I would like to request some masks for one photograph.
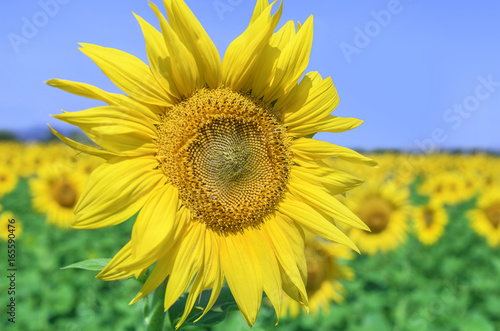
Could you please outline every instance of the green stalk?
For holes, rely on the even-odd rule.
[[[149,295],[145,299],[144,309],[145,323],[145,331],[162,331],[163,329],[165,316],[166,314],[164,311],[164,300],[166,288],[166,281],[164,281],[159,287],[155,289],[153,293]],[[152,301],[150,305],[149,304],[148,299],[152,294]]]

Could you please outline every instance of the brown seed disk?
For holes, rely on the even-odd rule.
[[[390,221],[391,215],[394,209],[394,207],[390,202],[385,199],[381,197],[375,196],[370,196],[365,199],[362,210],[360,212],[360,217],[367,225],[371,230],[370,234],[377,234],[383,232],[387,227]]]
[[[285,191],[292,159],[287,135],[284,128],[273,113],[273,109],[247,95],[234,92],[226,88],[200,89],[191,97],[169,109],[158,126],[158,150],[157,157],[164,172],[172,183],[178,188],[182,201],[191,211],[195,219],[204,222],[213,230],[221,232],[236,232],[261,223],[275,210]]]
[[[488,220],[495,229],[496,229],[500,227],[500,203],[490,205],[485,211],[485,214]]]
[[[51,190],[52,196],[57,203],[62,207],[67,208],[73,208],[77,201],[78,195],[77,197],[77,192],[73,184],[63,179],[62,179],[52,185],[52,189]]]

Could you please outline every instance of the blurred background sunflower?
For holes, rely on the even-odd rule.
[[[448,222],[448,214],[444,207],[438,203],[428,204],[429,205],[415,207],[413,210],[413,215],[414,223],[418,239],[425,245],[434,245],[444,233],[445,227]]]
[[[346,292],[342,282],[354,279],[355,275],[352,269],[344,265],[344,261],[353,259],[354,253],[346,247],[338,244],[330,242],[308,233],[305,242],[305,255],[307,267],[307,283],[306,288],[309,300],[309,313],[316,315],[321,313],[328,314],[333,303],[343,304],[344,300],[344,296]],[[295,318],[303,311],[303,307],[295,301],[286,298],[282,313],[285,317],[288,313],[291,317]]]
[[[38,212],[46,216],[47,223],[53,225],[63,228],[69,228],[75,219],[74,209],[81,195],[86,182],[87,176],[84,172],[70,171],[55,168],[51,165],[47,165],[38,171],[37,176],[29,180],[32,199],[33,209]]]
[[[409,203],[408,205],[409,192],[407,188],[403,187],[399,187],[393,183],[381,182],[366,183],[358,192],[354,191],[345,199],[345,203],[367,224],[371,231],[350,228],[348,232],[353,241],[357,244],[362,252],[368,254],[372,255],[378,252],[385,252],[393,250],[402,244],[406,240],[409,227]]]

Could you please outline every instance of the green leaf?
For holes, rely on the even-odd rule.
[[[228,287],[227,286],[222,288],[218,298],[211,310],[195,323],[193,322],[201,316],[211,296],[211,290],[203,291],[183,325],[209,326],[217,324],[225,320],[228,312],[231,311],[238,310],[237,305]],[[187,293],[184,293],[168,311],[170,320],[173,327],[177,324],[183,314],[185,305],[187,298]]]
[[[98,271],[102,270],[109,262],[112,259],[106,258],[99,258],[97,259],[90,259],[74,263],[70,265],[60,268],[63,269],[74,268],[87,270]]]
[[[464,320],[462,326],[461,330],[490,331],[494,331],[495,329],[493,325],[488,321],[488,319],[479,313],[474,312],[470,315],[468,319]]]

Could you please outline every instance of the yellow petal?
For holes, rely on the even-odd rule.
[[[224,276],[222,272],[222,268],[220,262],[220,245],[219,243],[221,239],[215,234],[211,231],[206,231],[206,246],[205,251],[210,251],[210,255],[205,254],[205,270],[209,270],[205,273],[204,282],[208,285],[213,277],[213,281],[210,286],[213,286],[211,296],[204,311],[199,318],[194,321],[195,323],[202,318],[212,308],[216,301],[221,291],[222,287],[224,283]]]
[[[53,134],[57,136],[60,140],[72,148],[87,154],[99,157],[108,160],[117,156],[117,154],[104,150],[99,149],[83,144],[77,142],[64,136],[55,130],[49,125],[49,128]]]
[[[279,212],[289,217],[298,223],[307,230],[323,238],[343,244],[351,248],[359,253],[359,251],[355,244],[338,228],[327,220],[320,214],[308,205],[300,201],[294,200],[288,195],[284,201],[280,203],[280,207]]]
[[[222,79],[222,68],[221,59],[217,49],[202,26],[188,7],[182,0],[164,0],[170,25],[182,42],[193,56],[197,64],[200,75],[200,80],[207,83],[209,87],[216,88],[220,86]]]
[[[274,308],[278,319],[276,325],[279,321],[279,317],[281,316],[282,299],[282,284],[280,271],[278,263],[274,254],[272,254],[273,248],[269,241],[265,232],[261,229],[249,230],[245,235],[250,243],[254,243],[254,248],[262,270],[263,288]],[[275,220],[271,220],[268,222],[272,222]]]
[[[365,230],[370,231],[369,227],[362,221],[349,209],[337,199],[329,194],[316,188],[311,184],[293,178],[289,180],[288,188],[293,195],[301,200],[305,201],[308,205],[312,205],[334,219],[348,225]]]
[[[287,132],[290,136],[295,137],[300,137],[307,136],[319,132],[331,132],[335,133],[344,132],[353,129],[357,127],[363,123],[363,121],[355,118],[346,118],[329,115],[327,117],[313,121],[304,121],[288,127]]]
[[[171,258],[175,259],[167,285],[164,304],[165,312],[169,309],[171,305],[175,303],[182,293],[184,293],[190,284],[193,278],[200,268],[202,263],[205,245],[204,240],[204,232],[206,228],[204,224],[200,222],[194,226],[192,226],[190,231],[184,235],[180,243],[179,250]]]
[[[325,187],[326,191],[335,192],[335,194],[343,193],[364,183],[364,181],[347,173],[332,168],[320,167],[312,168],[308,167],[292,166],[291,171],[291,177],[297,177],[312,184],[321,185]]]
[[[302,238],[287,238],[278,223],[284,223],[283,216],[277,213],[276,218],[277,219],[266,222],[263,227],[264,228],[273,247],[273,250],[281,267],[286,274],[289,280],[296,288],[301,293],[299,297],[303,299],[302,303],[307,302],[307,294],[305,286],[307,280],[306,273],[301,272],[298,265],[303,265],[305,262],[305,257],[303,252],[298,252],[294,251],[290,245],[289,240],[293,241],[302,240]],[[299,255],[292,254],[294,253],[298,253]]]
[[[157,261],[151,273],[148,277],[136,296],[129,304],[130,305],[135,303],[150,293],[158,287],[167,277],[171,272],[174,259],[171,255],[167,255]],[[179,244],[179,242],[167,253],[175,253],[176,248]]]
[[[173,81],[178,90],[180,96],[185,97],[192,95],[197,88],[200,88],[204,85],[200,78],[199,71],[195,59],[189,50],[182,42],[179,37],[166,20],[159,10],[154,4],[150,3],[151,7],[159,19],[164,40],[169,54],[168,61],[170,61],[170,67]]]
[[[249,24],[250,25],[264,12],[269,5],[269,0],[257,0],[255,8]]]
[[[167,95],[166,98],[170,100],[170,104],[166,104],[165,106],[169,106],[175,104],[181,97],[173,79],[171,66],[170,55],[166,45],[162,34],[154,27],[139,16],[134,14],[140,25],[146,42],[146,50],[150,66],[153,74]]]
[[[283,110],[286,125],[292,128],[311,121],[316,121],[322,119],[331,113],[337,106],[339,101],[337,92],[330,77],[323,79],[318,72],[308,72],[298,85],[292,89],[286,98],[281,99],[276,103],[275,108]]]
[[[264,96],[264,92],[270,87],[274,79],[276,72],[276,64],[284,48],[295,35],[295,29],[293,21],[288,21],[286,24],[270,37],[268,44],[266,44],[259,57],[256,67],[259,70],[254,70],[254,74],[247,84],[244,85],[244,89],[248,90],[252,90],[252,94],[259,99]]]
[[[139,292],[133,300],[129,304],[133,304],[141,299],[157,288],[171,273],[179,250],[182,243],[182,238],[174,242],[170,250],[166,250],[157,262],[153,270],[141,288]],[[182,228],[182,232],[181,233],[183,238],[192,230],[192,226],[187,226]]]
[[[371,166],[376,166],[377,164],[375,161],[347,148],[322,141],[306,138],[298,138],[300,139],[293,140],[291,148],[294,153],[303,158],[308,159],[323,159],[333,157],[337,157],[344,160],[355,163],[359,163]]]
[[[267,7],[244,32],[231,43],[227,49],[222,64],[224,85],[231,88],[235,91],[239,91],[252,76],[260,53],[268,42],[280,19],[282,11],[282,3],[276,14],[271,17],[271,11],[272,5],[268,5]]]
[[[202,315],[197,320],[201,319],[211,308],[215,302],[221,290],[223,282],[223,278],[221,274],[219,259],[219,254],[217,242],[213,240],[211,231],[204,231],[203,236],[204,236],[205,248],[203,260],[203,263],[200,270],[196,276],[189,292],[185,307],[184,312],[176,326],[176,329],[182,325],[188,316],[201,292],[209,288],[215,287],[212,291],[212,293],[208,303]]]
[[[241,234],[232,235],[231,234],[221,238],[221,264],[230,289],[240,310],[248,325],[253,326],[257,316],[261,303],[263,287],[263,280],[259,261],[253,247],[256,243],[248,243],[245,236]]]
[[[80,199],[75,207],[76,219],[72,226],[81,229],[94,229],[119,224],[134,215],[144,204],[150,195],[165,178],[161,170],[154,170],[158,163],[154,157],[142,157],[131,159],[115,158],[106,163],[99,166],[91,173]]]
[[[306,261],[304,253],[304,245],[305,235],[304,231],[301,226],[288,217],[282,214],[278,214],[278,218],[276,224],[281,230],[281,231],[287,239],[291,249],[290,253],[291,252],[295,258],[298,269],[302,279],[305,281],[307,278],[307,270]]]
[[[149,67],[143,62],[134,56],[120,50],[82,43],[81,51],[92,59],[112,82],[122,90],[137,101],[155,105],[165,105],[170,103],[164,91],[153,76]]]
[[[120,94],[106,92],[94,86],[88,84],[58,79],[52,79],[45,82],[50,86],[55,87],[76,95],[97,100],[103,101],[112,106],[119,106],[140,111],[145,116],[153,122],[158,121],[158,114],[162,113],[161,108],[153,105],[144,105],[128,96]]]
[[[290,91],[297,83],[307,67],[309,61],[309,57],[312,45],[313,31],[313,20],[311,15],[306,21],[300,30],[286,45],[283,49],[277,61],[271,85],[267,87],[264,93],[264,101],[269,102],[278,99],[287,95]]]
[[[101,271],[96,277],[102,280],[109,281],[123,279],[132,276],[135,272],[131,270],[127,271],[117,269],[117,266],[121,265],[125,261],[131,256],[131,244],[129,241],[112,259]]]
[[[152,142],[156,135],[154,126],[139,112],[133,109],[113,106],[103,106],[76,112],[65,112],[62,114],[52,116],[55,118],[78,127],[97,144],[110,151],[126,156],[135,156],[149,154],[153,155],[156,151],[156,145]]]
[[[169,250],[177,238],[175,238],[176,228],[184,226],[183,219],[177,219],[176,214],[178,207],[178,193],[176,188],[172,184],[168,183],[152,194],[139,213],[132,229],[132,258],[129,268],[140,268],[151,264],[165,251]]]

